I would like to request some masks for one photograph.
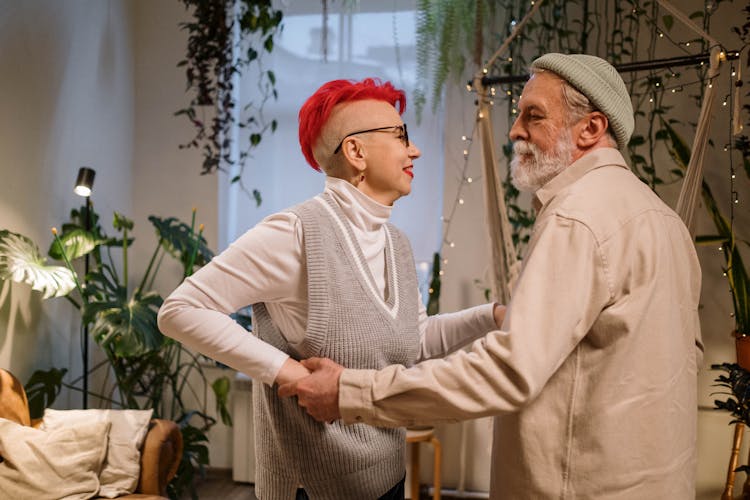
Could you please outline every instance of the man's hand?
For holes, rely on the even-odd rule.
[[[326,358],[311,358],[300,362],[303,366],[312,372],[310,376],[279,386],[278,393],[280,397],[298,396],[298,404],[305,408],[308,414],[317,420],[323,422],[331,422],[341,417],[338,405],[339,379],[344,367]]]

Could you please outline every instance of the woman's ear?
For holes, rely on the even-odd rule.
[[[577,133],[576,140],[576,145],[581,149],[587,149],[600,143],[606,135],[608,124],[608,118],[598,110],[588,114],[577,123],[574,129]]]
[[[365,147],[364,142],[355,137],[352,136],[345,139],[342,147],[341,152],[348,163],[358,171],[364,171],[366,168],[366,161],[367,153]]]

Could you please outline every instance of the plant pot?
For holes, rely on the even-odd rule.
[[[734,331],[733,333],[735,340],[737,363],[744,369],[750,371],[750,335],[745,334]]]

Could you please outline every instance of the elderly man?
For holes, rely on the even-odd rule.
[[[630,171],[616,147],[625,148],[634,127],[632,104],[623,81],[611,65],[596,56],[550,54],[534,60],[509,137],[514,141],[513,180],[517,188],[533,192],[537,220],[502,328],[475,342],[469,351],[410,367],[390,366],[381,370],[349,370],[321,358],[302,362],[314,375],[280,388],[281,395],[298,394],[300,404],[318,419],[394,426],[495,416],[491,490],[492,499],[694,499],[696,458],[697,372],[702,355],[698,313],[700,271],[691,237],[679,217]]]

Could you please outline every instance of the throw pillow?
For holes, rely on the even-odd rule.
[[[4,498],[46,500],[64,499],[69,500],[81,500],[95,497],[99,488],[98,476],[106,453],[107,440],[110,424],[105,422],[68,427],[49,431],[45,431],[22,425],[0,417],[0,490]]]
[[[137,487],[140,474],[140,450],[147,433],[153,410],[101,410],[97,409],[79,410],[60,410],[46,409],[44,415],[42,429],[55,429],[71,426],[92,424],[99,422],[110,422],[109,443],[107,453],[102,470],[99,476],[100,485],[99,496],[106,498],[114,498],[126,494],[133,493]]]

